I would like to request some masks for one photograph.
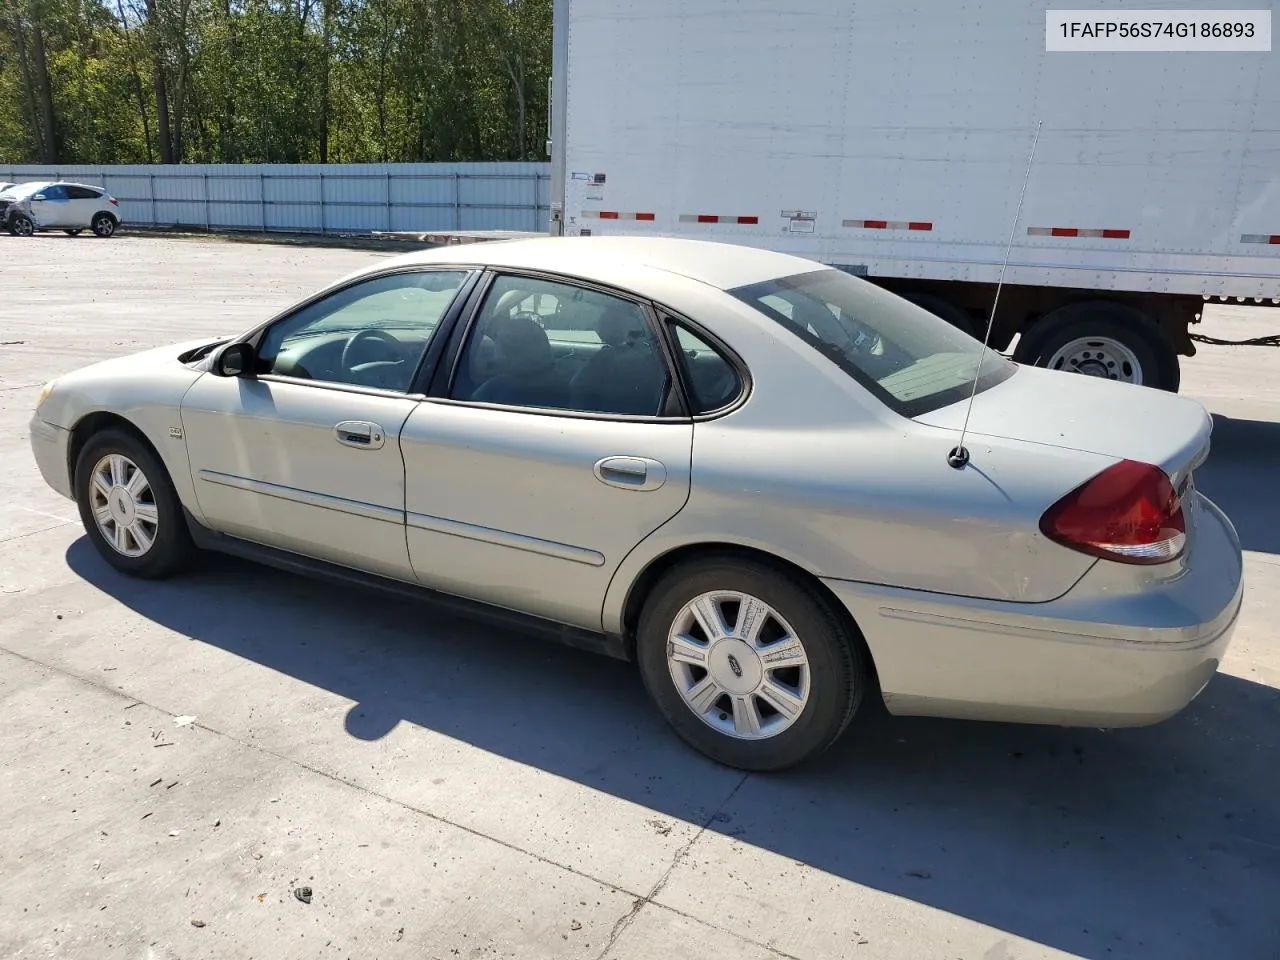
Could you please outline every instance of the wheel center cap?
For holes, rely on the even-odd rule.
[[[727,638],[715,644],[708,655],[708,670],[720,688],[733,695],[744,695],[753,691],[759,686],[763,673],[759,656],[751,646],[742,640]]]
[[[108,498],[108,504],[112,516],[120,525],[129,526],[134,522],[136,515],[134,499],[127,490],[122,487],[116,487],[111,492]]]

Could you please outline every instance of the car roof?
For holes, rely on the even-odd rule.
[[[683,276],[725,291],[761,281],[826,269],[825,265],[811,260],[744,245],[664,237],[603,237],[549,237],[476,243],[465,246],[465,253],[453,245],[411,253],[367,271],[437,263],[471,263],[479,265],[563,273],[589,280],[608,282],[620,268],[640,266]]]

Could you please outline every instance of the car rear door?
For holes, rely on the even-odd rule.
[[[102,193],[92,188],[72,185],[66,187],[70,201],[68,205],[69,221],[65,226],[76,227],[86,227],[90,225],[93,215],[101,209],[105,203]]]
[[[586,285],[511,273],[497,276],[480,296],[471,327],[460,326],[448,384],[411,413],[400,434],[406,473],[406,523],[410,560],[417,578],[426,586],[587,629],[600,630],[603,598],[613,575],[627,553],[681,510],[688,498],[693,424],[681,407],[670,368],[670,355],[646,303]]]

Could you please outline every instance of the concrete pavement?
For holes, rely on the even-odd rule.
[[[229,559],[211,558],[193,576],[148,584],[117,576],[88,547],[73,506],[44,487],[29,456],[25,424],[42,381],[93,360],[204,334],[240,331],[378,253],[125,236],[109,242],[80,238],[0,239],[7,274],[0,342],[0,806],[0,956],[19,958],[353,957],[818,958],[1269,958],[1280,956],[1280,749],[1280,508],[1275,504],[1280,425],[1280,350],[1209,348],[1184,366],[1184,390],[1219,413],[1213,456],[1196,480],[1235,519],[1248,552],[1246,609],[1222,673],[1184,714],[1158,727],[1114,733],[868,716],[827,758],[785,776],[748,776],[713,765],[683,748],[648,705],[632,667],[379,596],[340,590]],[[1238,338],[1280,330],[1280,313],[1214,307],[1203,332]]]

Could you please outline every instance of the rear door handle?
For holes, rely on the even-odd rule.
[[[357,449],[381,449],[385,443],[385,432],[380,425],[366,421],[344,421],[334,427],[335,436],[338,442]]]
[[[652,459],[626,456],[610,456],[597,461],[594,467],[594,475],[603,483],[623,489],[642,491],[653,491],[664,485],[667,477],[665,467],[661,462]]]

